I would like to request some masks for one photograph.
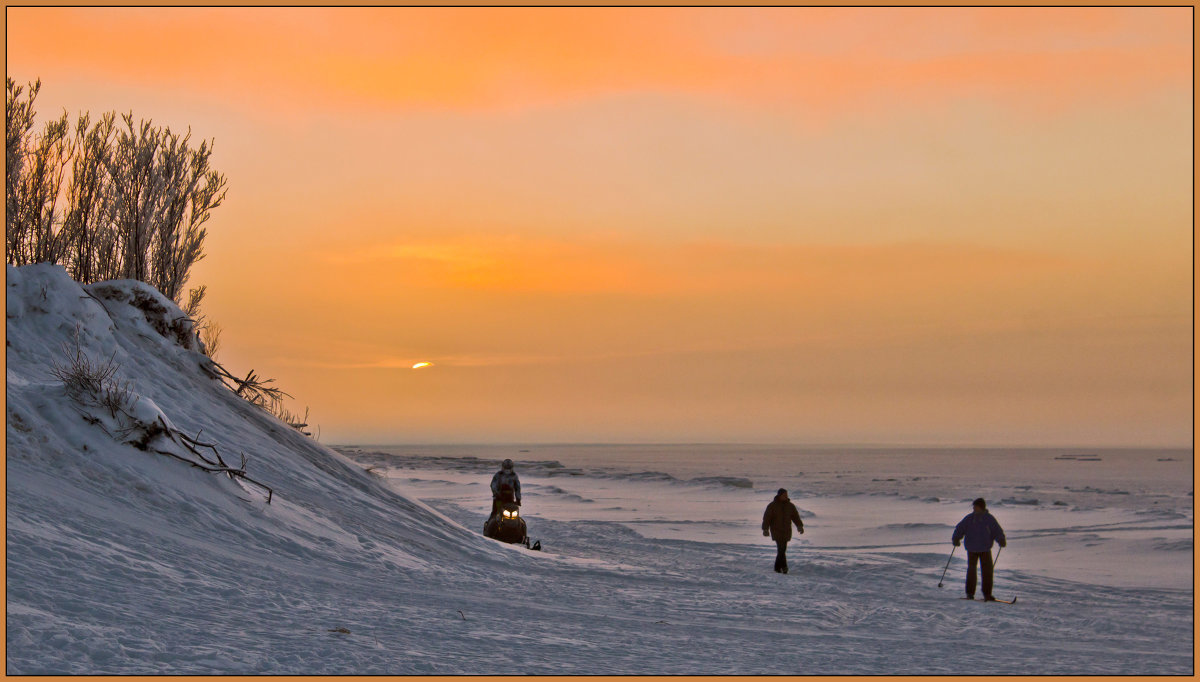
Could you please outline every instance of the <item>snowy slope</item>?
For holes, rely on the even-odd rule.
[[[280,609],[287,582],[338,582],[342,574],[369,571],[376,581],[433,579],[448,566],[468,564],[479,573],[514,554],[381,486],[375,477],[235,396],[203,370],[204,356],[151,324],[183,316],[172,303],[144,284],[127,281],[80,287],[58,267],[43,265],[7,269],[7,430],[8,672],[76,672],[245,669],[234,646],[194,645],[223,635],[196,622],[222,623],[233,634],[244,611]],[[120,367],[118,375],[185,432],[214,443],[228,460],[248,455],[247,473],[276,491],[270,505],[259,490],[124,443],[87,421],[51,371],[54,364],[64,365],[75,343],[94,360],[112,357]],[[169,313],[157,317],[137,306],[135,299],[152,300]],[[327,619],[309,618],[309,625],[326,624]]]
[[[440,507],[462,525],[331,450],[303,436],[235,396],[204,370],[204,360],[171,303],[135,281],[79,286],[55,266],[7,269],[7,673],[79,673],[544,673],[1191,673],[1191,590],[1114,588],[1022,575],[1004,586],[1022,594],[1022,604],[1011,606],[962,602],[934,587],[944,556],[795,550],[791,576],[772,574],[770,546],[647,539],[622,525],[584,518],[536,520],[530,532],[549,541],[540,554],[486,540],[476,531],[482,516],[447,502]],[[164,420],[217,446],[230,462],[248,456],[247,474],[275,490],[270,504],[261,490],[131,445],[113,420],[80,405],[51,373],[75,344],[90,357],[119,363],[118,381],[129,382],[139,414]],[[728,495],[749,494],[734,484]]]

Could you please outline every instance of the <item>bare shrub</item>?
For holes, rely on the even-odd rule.
[[[220,346],[220,338],[222,330],[220,325],[206,316],[201,310],[201,304],[206,294],[208,288],[204,285],[189,289],[187,303],[182,309],[192,321],[192,327],[200,339],[203,353],[210,358],[215,358]]]
[[[118,413],[126,409],[133,403],[133,392],[132,383],[128,381],[123,382],[109,381],[104,384],[102,390],[96,396],[97,403],[115,417]]]
[[[285,397],[293,397],[278,388],[268,385],[274,383],[274,379],[262,379],[254,370],[250,370],[245,378],[239,378],[233,375],[220,364],[210,359],[207,369],[237,395],[253,405],[264,409],[273,414],[282,408],[282,402]]]
[[[263,379],[252,369],[243,379],[233,375],[220,364],[211,359],[204,367],[213,377],[220,380],[237,395],[274,416],[282,422],[294,428],[306,436],[313,437],[312,432],[304,430],[308,427],[309,411],[307,407],[302,417],[288,410],[284,405],[284,399],[294,397],[280,389],[270,385],[274,383],[274,379]]]
[[[200,328],[200,335],[205,355],[211,358],[215,358],[220,348],[221,334],[223,330],[221,326],[217,323],[212,321],[206,321]]]
[[[8,78],[6,108],[6,242],[8,263],[15,265],[43,262],[63,264],[74,279],[86,283],[121,278],[135,279],[149,283],[180,305],[192,266],[204,256],[205,224],[226,196],[226,177],[211,167],[213,140],[192,141],[190,129],[182,135],[143,119],[135,123],[131,112],[118,117],[111,111],[94,120],[84,112],[71,127],[66,112],[33,135],[34,105],[41,81],[20,87]]]
[[[61,229],[66,260],[71,264],[71,274],[77,280],[86,283],[96,281],[104,273],[114,272],[116,266],[115,239],[110,229],[115,203],[113,185],[104,162],[112,154],[112,137],[114,129],[114,113],[104,114],[93,126],[88,113],[80,116],[76,126],[71,176],[67,189],[68,197],[68,209]]]
[[[268,411],[285,424],[295,429],[305,436],[313,436],[310,431],[304,430],[308,427],[309,409],[307,406],[302,417],[297,413],[292,413],[281,405],[283,404],[279,404]]]
[[[67,360],[67,364],[52,363],[51,374],[61,381],[68,390],[74,394],[89,394],[96,395],[102,392],[107,384],[111,383],[120,366],[115,361],[115,353],[106,360],[102,361],[94,360],[80,348],[78,344],[73,346],[63,343],[63,350]]]
[[[204,284],[188,291],[188,297],[186,305],[181,306],[183,312],[191,318],[198,324],[202,322],[204,317],[201,311],[201,304],[207,292],[207,288]]]
[[[115,360],[115,353],[104,360],[96,360],[83,351],[77,342],[73,345],[64,343],[62,348],[67,360],[66,364],[52,363],[51,374],[64,384],[70,395],[82,403],[95,405],[105,409],[114,417],[120,412],[127,410],[133,404],[133,391],[131,381],[120,382],[115,378],[121,366]]]
[[[12,255],[25,240],[25,236],[22,232],[24,226],[20,219],[20,187],[24,175],[27,152],[32,146],[30,136],[35,116],[34,103],[41,87],[40,80],[29,84],[27,91],[24,86],[18,86],[11,78],[7,78],[6,115],[6,250]]]

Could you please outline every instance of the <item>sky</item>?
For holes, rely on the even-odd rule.
[[[125,111],[215,142],[213,165],[229,177],[228,199],[210,219],[206,251],[190,282],[208,286],[205,312],[224,328],[218,360],[234,371],[274,377],[331,443],[510,442],[735,442],[1054,446],[1191,446],[1193,429],[1192,8],[7,8],[7,74],[19,83],[42,78],[39,113]]]

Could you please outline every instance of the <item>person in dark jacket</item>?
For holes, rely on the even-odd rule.
[[[521,499],[520,481],[514,469],[514,465],[511,459],[504,459],[501,465],[501,469],[494,475],[490,485],[493,496],[493,502],[491,516],[499,514],[499,505],[501,501],[513,501],[520,505]]]
[[[789,501],[786,489],[781,488],[774,499],[765,509],[762,525],[763,535],[771,537],[777,543],[777,554],[774,568],[775,572],[788,574],[788,567],[786,557],[786,546],[792,536],[791,529],[793,522],[800,534],[804,534],[804,528],[798,511],[795,505]]]
[[[962,519],[956,526],[952,536],[952,543],[956,548],[965,539],[965,548],[968,553],[968,570],[966,578],[966,594],[968,599],[974,599],[976,587],[976,565],[980,566],[982,574],[982,589],[985,601],[995,601],[992,594],[993,580],[993,562],[991,550],[994,541],[1002,548],[1006,546],[1006,537],[997,520],[988,512],[984,498],[979,498],[973,501],[973,512]]]

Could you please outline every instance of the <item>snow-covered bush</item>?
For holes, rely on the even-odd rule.
[[[81,114],[72,132],[66,113],[47,124],[41,134],[33,134],[34,104],[41,82],[30,83],[27,90],[9,78],[7,82],[6,189],[6,244],[9,264],[18,265],[47,262],[63,265],[74,279],[86,283],[115,279],[134,279],[149,283],[177,303],[181,302],[192,265],[203,257],[204,225],[226,196],[226,177],[210,167],[213,141],[205,140],[193,147],[190,128],[184,135],[123,114],[118,125],[115,113],[106,113],[93,123],[89,114]]]
[[[132,114],[106,113],[94,121],[87,112],[79,116],[72,134],[66,113],[48,124],[42,134],[34,134],[35,100],[41,86],[40,80],[24,88],[7,80],[7,205],[6,242],[9,263],[16,266],[44,262],[62,265],[74,280],[87,284],[130,279],[146,283],[175,305],[167,306],[145,290],[103,287],[92,291],[98,298],[133,296],[133,303],[161,335],[214,358],[219,345],[221,328],[199,310],[207,288],[203,286],[186,289],[191,267],[202,258],[207,221],[226,196],[226,177],[209,166],[214,142],[202,139],[197,147],[192,145],[190,129],[183,135],[142,120],[135,124]],[[282,404],[286,394],[251,371],[244,379],[226,375],[234,392],[308,436],[307,417],[291,413]]]

